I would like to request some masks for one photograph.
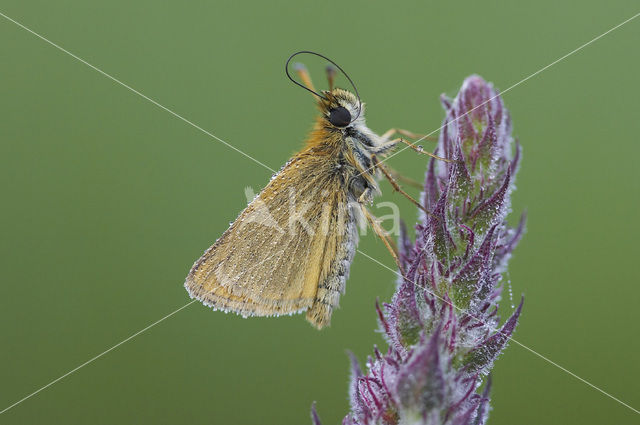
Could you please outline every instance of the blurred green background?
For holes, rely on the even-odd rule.
[[[226,228],[245,205],[244,187],[262,188],[271,173],[0,16],[0,170],[2,189],[0,260],[0,410],[189,302],[181,283],[191,264]],[[443,114],[438,98],[441,93],[455,94],[465,76],[477,72],[503,90],[639,11],[634,2],[365,2],[79,1],[1,0],[0,11],[274,168],[279,168],[302,143],[316,113],[310,96],[284,78],[283,62],[294,50],[311,49],[329,55],[351,74],[368,106],[368,124],[379,133],[393,126],[426,133],[439,127]],[[504,94],[525,153],[513,200],[514,216],[528,209],[528,232],[511,261],[510,276],[515,294],[527,296],[516,339],[635,407],[640,408],[638,239],[640,235],[637,166],[640,154],[638,19]],[[348,348],[362,360],[382,338],[375,331],[374,299],[387,300],[393,292],[395,275],[359,254],[330,329],[318,333],[301,316],[248,320],[192,305],[0,416],[1,424],[111,424],[115,423],[238,424],[306,424],[313,400],[325,424],[338,423],[347,411]],[[638,424],[638,415],[513,343],[495,366],[492,424],[588,423]],[[425,159],[406,151],[390,160],[391,166],[421,180]],[[393,263],[381,243],[370,234],[362,239],[360,249],[392,267]],[[407,222],[415,223],[416,211],[384,183],[382,200],[397,201]],[[319,87],[324,83],[321,61],[306,60]]]

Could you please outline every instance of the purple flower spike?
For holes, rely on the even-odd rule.
[[[311,412],[311,416],[313,425],[322,425],[316,410],[316,405],[315,401],[312,405]]]
[[[446,113],[436,152],[454,161],[450,163],[431,159],[427,167],[422,203],[428,211],[416,226],[416,242],[411,242],[403,224],[399,244],[399,256],[405,272],[390,303],[376,303],[379,326],[389,346],[386,354],[375,348],[363,372],[353,355],[350,391],[351,411],[343,420],[344,425],[366,425],[370,424],[483,425],[488,419],[491,383],[490,372],[496,359],[506,346],[515,329],[522,310],[523,301],[502,325],[497,314],[502,287],[501,280],[512,252],[524,233],[525,215],[514,229],[506,223],[514,181],[522,155],[520,145],[512,141],[510,116],[493,87],[477,75],[465,80],[455,99],[440,98]],[[314,405],[312,415],[314,425],[320,424]]]

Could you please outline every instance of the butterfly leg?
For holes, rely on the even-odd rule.
[[[396,180],[407,184],[411,186],[416,188],[423,189],[423,184],[413,179],[402,174],[393,168],[387,165],[386,166],[387,170]]]
[[[423,205],[416,200],[403,190],[384,164],[383,164],[378,160],[375,154],[371,156],[374,167],[380,170],[383,174],[389,181],[393,188],[404,196],[420,209],[429,215],[429,211],[426,210]]]
[[[400,143],[404,144],[413,150],[421,154],[426,155],[438,160],[451,163],[455,162],[455,161],[442,157],[438,156],[423,149],[422,146],[416,145],[402,138],[397,138],[392,140],[387,141],[376,147],[375,152],[378,154],[386,154]]]
[[[422,146],[412,143],[402,138],[398,138],[386,143],[394,142],[396,143],[401,143],[406,145],[413,150],[418,153],[429,156],[435,159],[450,163],[453,163],[457,161],[438,156],[432,153],[424,150]]]
[[[408,130],[403,129],[391,128],[380,136],[387,140],[393,135],[397,133],[405,136],[410,138],[423,140],[434,141],[439,140],[435,137],[430,135],[423,135],[412,132]]]
[[[404,269],[399,259],[398,255],[396,251],[393,247],[393,242],[388,236],[386,232],[382,228],[378,222],[376,217],[371,214],[364,205],[361,205],[361,208],[367,220],[370,224],[376,234],[383,242],[385,246],[391,254],[395,262],[403,277],[405,277]]]

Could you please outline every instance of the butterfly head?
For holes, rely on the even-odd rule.
[[[325,120],[327,125],[339,129],[345,129],[360,123],[364,123],[364,106],[358,97],[352,93],[342,89],[336,88],[329,91],[322,91],[323,98],[318,98],[318,102],[321,113]]]
[[[356,87],[351,79],[340,66],[325,56],[315,52],[309,51],[299,51],[290,56],[285,65],[285,72],[288,78],[295,84],[312,93],[317,98],[318,104],[327,127],[335,129],[346,129],[358,125],[364,125],[364,106],[361,101]],[[295,63],[294,68],[300,77],[302,83],[295,80],[289,72],[289,64],[293,58],[300,54],[308,54],[318,56],[324,59],[330,63],[326,68],[327,79],[329,84],[329,90],[324,90],[320,92],[316,91],[308,71],[306,67],[300,63]],[[338,70],[342,72],[353,88],[353,92],[338,88],[334,88],[334,81]]]

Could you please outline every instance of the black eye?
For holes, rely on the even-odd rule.
[[[329,119],[332,125],[339,127],[345,127],[350,124],[351,120],[351,116],[349,112],[346,108],[342,107],[336,107],[338,108],[331,109]]]

